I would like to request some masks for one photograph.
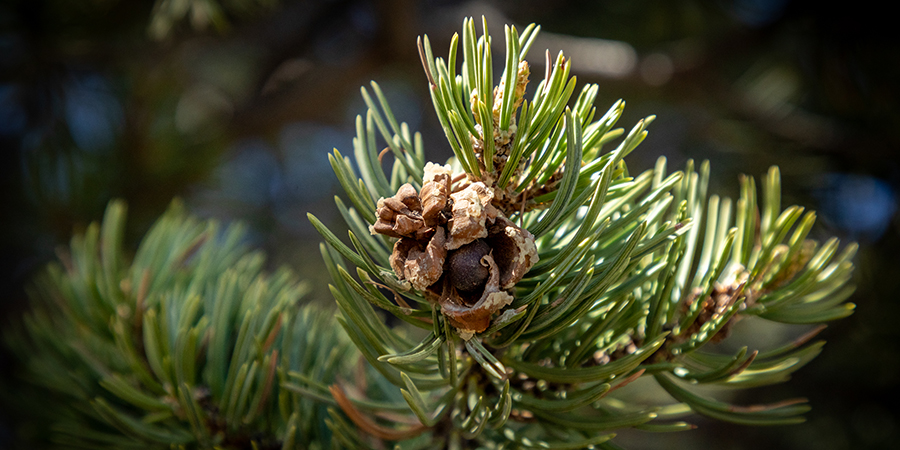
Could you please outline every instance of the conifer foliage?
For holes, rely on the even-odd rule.
[[[351,203],[335,200],[349,227],[349,246],[311,214],[311,220],[328,242],[322,253],[334,279],[332,290],[340,310],[339,322],[374,369],[399,389],[408,406],[409,416],[387,418],[359,411],[345,398],[339,403],[350,420],[337,424],[344,435],[367,436],[347,445],[365,449],[369,438],[398,442],[422,435],[425,448],[613,448],[614,430],[629,427],[650,431],[685,431],[693,414],[749,425],[797,424],[809,407],[801,400],[746,406],[732,405],[694,392],[696,383],[741,389],[781,382],[819,353],[823,344],[808,337],[774,349],[741,348],[732,355],[708,350],[707,344],[724,340],[737,319],[752,317],[792,324],[820,324],[852,313],[850,280],[855,244],[839,251],[837,239],[821,243],[807,238],[816,216],[795,205],[782,210],[778,168],[763,176],[759,195],[754,178],[742,178],[739,200],[708,194],[709,166],[706,162],[669,173],[664,158],[650,171],[631,175],[624,160],[645,137],[653,116],[641,120],[627,132],[614,127],[625,106],[621,100],[601,114],[593,105],[599,86],[585,85],[578,94],[564,53],[547,60],[545,75],[528,97],[525,91],[532,75],[525,57],[540,28],[505,27],[506,59],[496,87],[493,71],[492,38],[469,18],[451,42],[448,58],[435,58],[427,36],[418,43],[436,113],[455,156],[443,166],[426,161],[420,137],[398,122],[377,83],[361,90],[369,111],[358,119],[352,159],[335,150],[330,161]],[[671,396],[664,405],[624,402],[614,391],[641,378],[653,380]],[[376,309],[387,311],[409,326],[388,328]],[[392,155],[393,164],[384,172],[386,154]],[[331,388],[344,397],[339,383]]]
[[[781,207],[779,170],[773,167],[759,182],[744,176],[737,200],[708,193],[710,169],[706,161],[671,172],[662,158],[651,171],[631,175],[625,159],[646,138],[652,115],[626,131],[615,127],[625,105],[619,100],[604,112],[593,105],[599,86],[587,85],[578,90],[566,56],[549,57],[540,82],[525,59],[540,27],[504,27],[506,53],[502,72],[494,78],[491,36],[468,18],[452,40],[447,58],[435,57],[427,36],[418,43],[436,114],[455,156],[445,163],[428,162],[420,135],[396,119],[377,83],[361,90],[369,111],[357,119],[351,159],[336,150],[328,158],[347,196],[335,200],[349,230],[331,229],[310,213],[310,220],[325,239],[320,251],[331,277],[337,315],[299,302],[306,289],[287,269],[266,274],[262,254],[245,249],[240,228],[190,218],[177,201],[148,233],[133,256],[122,248],[125,205],[113,201],[102,224],[89,227],[32,286],[32,308],[21,325],[4,331],[5,343],[17,354],[28,388],[6,390],[5,400],[14,401],[61,448],[305,449],[309,448],[616,449],[615,430],[630,428],[651,432],[690,430],[697,415],[748,426],[800,423],[809,406],[795,398],[765,405],[734,405],[699,392],[698,384],[737,390],[782,382],[822,351],[812,332],[776,348],[740,347],[730,354],[710,345],[727,339],[738,319],[817,325],[850,315],[854,245],[840,246],[835,238],[821,243],[809,238],[816,216],[799,206]],[[667,395],[651,401],[627,392],[656,383]]]
[[[326,381],[346,372],[353,353],[349,342],[333,325],[331,313],[297,305],[308,288],[286,268],[269,275],[263,271],[264,255],[246,249],[241,226],[222,227],[214,221],[201,221],[188,215],[176,201],[148,232],[132,258],[122,247],[126,208],[123,202],[112,202],[101,225],[95,224],[72,239],[70,247],[34,282],[31,292],[32,308],[20,329],[4,330],[6,343],[18,354],[28,385],[5,391],[4,397],[21,411],[22,429],[33,429],[34,436],[22,436],[30,449],[46,437],[57,448],[124,449],[182,448],[263,449],[311,448],[309,442],[327,442],[330,433],[322,421],[327,417],[326,405],[292,389],[292,381],[311,378]]]

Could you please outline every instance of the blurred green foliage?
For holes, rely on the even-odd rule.
[[[285,387],[287,380],[312,378],[328,384],[349,370],[355,359],[348,339],[337,330],[330,311],[298,303],[309,287],[285,267],[272,273],[264,271],[265,255],[247,249],[241,225],[222,227],[214,220],[202,221],[188,215],[180,201],[174,201],[165,214],[155,222],[134,253],[122,247],[127,208],[122,201],[112,201],[101,223],[94,222],[85,232],[74,236],[69,247],[60,250],[59,263],[49,265],[29,290],[32,310],[23,317],[22,325],[4,329],[3,342],[16,355],[24,381],[0,393],[17,411],[15,434],[19,444],[30,447],[120,449],[186,448],[261,449],[293,448],[292,442],[324,442],[331,436],[324,424],[326,405]]]

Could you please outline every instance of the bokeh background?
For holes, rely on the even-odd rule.
[[[737,401],[806,396],[814,407],[804,425],[776,428],[746,428],[699,420],[700,431],[660,436],[625,435],[630,448],[801,449],[888,449],[900,443],[900,411],[890,399],[900,379],[900,222],[897,209],[900,192],[900,62],[895,21],[882,3],[791,0],[608,0],[500,0],[465,2],[430,0],[4,0],[0,6],[0,324],[12,322],[27,305],[24,286],[73,232],[100,218],[108,200],[123,197],[129,204],[128,236],[132,246],[175,196],[200,216],[247,222],[253,245],[267,250],[272,267],[286,263],[316,284],[312,301],[329,302],[317,248],[320,238],[306,220],[307,210],[334,225],[340,221],[332,200],[338,189],[325,154],[333,148],[351,150],[355,116],[365,112],[358,88],[374,79],[380,83],[399,118],[423,133],[429,158],[442,161],[450,153],[433,113],[415,46],[416,35],[427,33],[441,55],[465,16],[486,17],[493,33],[501,37],[503,24],[540,23],[543,31],[530,56],[535,80],[543,70],[543,49],[566,51],[579,82],[599,83],[598,110],[623,97],[628,105],[620,125],[627,127],[646,115],[657,114],[648,139],[628,160],[633,172],[651,167],[657,156],[666,155],[673,170],[691,159],[712,161],[714,192],[735,196],[739,174],[762,175],[771,164],[781,166],[785,205],[800,204],[819,211],[816,236],[859,241],[856,314],[825,329],[826,351],[785,385],[742,394]],[[16,412],[0,406],[0,448],[12,447]],[[6,355],[0,354],[0,376],[11,376],[16,368]]]

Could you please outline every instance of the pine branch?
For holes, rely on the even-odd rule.
[[[241,226],[222,227],[214,221],[201,221],[188,216],[177,201],[150,230],[130,261],[122,244],[126,208],[122,202],[112,202],[101,225],[95,224],[73,239],[69,249],[61,253],[61,264],[51,265],[31,288],[32,309],[20,329],[4,330],[6,344],[17,353],[24,369],[22,380],[39,388],[38,392],[22,386],[15,401],[31,413],[32,426],[49,427],[48,439],[65,448],[294,448],[301,443],[329,440],[329,432],[321,425],[327,414],[326,403],[304,394],[306,390],[325,389],[352,361],[348,340],[335,331],[329,312],[297,304],[308,288],[285,268],[269,275],[263,271],[264,256],[246,250]],[[38,398],[43,399],[39,408],[28,407]]]
[[[632,177],[624,160],[646,138],[653,116],[641,120],[628,131],[614,127],[625,107],[619,100],[598,119],[593,105],[599,86],[584,86],[577,97],[568,59],[560,52],[528,98],[529,66],[525,58],[540,27],[505,27],[506,55],[497,87],[492,69],[491,38],[467,18],[460,36],[452,38],[448,59],[435,58],[427,36],[418,42],[435,110],[454,155],[445,165],[427,162],[421,136],[396,118],[377,83],[362,91],[369,112],[357,118],[352,160],[335,150],[329,159],[349,201],[335,200],[348,227],[346,241],[310,214],[310,220],[326,241],[320,246],[339,313],[334,321],[328,312],[298,304],[306,288],[289,271],[263,272],[263,256],[242,247],[242,229],[190,218],[177,201],[149,232],[132,258],[122,246],[125,205],[112,202],[103,221],[75,238],[30,290],[35,305],[20,327],[3,331],[5,341],[22,362],[24,386],[9,391],[50,440],[64,448],[381,448],[401,440],[403,448],[616,448],[614,430],[629,428],[657,432],[690,430],[690,413],[741,424],[770,425],[799,423],[809,408],[801,398],[765,405],[737,406],[697,393],[696,383],[736,389],[781,383],[823,350],[813,333],[774,349],[743,348],[723,355],[709,345],[727,339],[736,321],[746,318],[796,324],[822,323],[850,315],[855,243],[840,249],[836,238],[820,243],[808,238],[816,217],[797,205],[782,209],[778,168],[762,177],[760,193],[753,178],[743,177],[738,200],[708,194],[710,170],[707,162],[670,173],[663,158],[650,170]],[[626,394],[638,380],[658,383],[671,397],[649,405]],[[403,326],[388,327],[376,307],[397,317]],[[35,392],[48,403],[34,406]]]
[[[395,118],[376,83],[372,84],[378,103],[363,89],[369,113],[358,118],[353,162],[335,150],[330,161],[353,206],[336,201],[349,227],[350,247],[310,215],[328,245],[322,252],[333,279],[341,325],[377,373],[402,391],[412,419],[425,427],[418,431],[452,449],[504,442],[518,448],[574,448],[588,445],[611,446],[609,430],[631,427],[653,431],[678,431],[692,428],[691,424],[671,419],[687,411],[725,421],[759,425],[798,423],[808,408],[801,400],[746,407],[727,404],[694,393],[689,385],[699,383],[739,388],[780,383],[820,352],[822,342],[797,343],[772,351],[742,349],[732,356],[708,352],[707,345],[726,339],[735,322],[748,316],[785,323],[822,323],[852,314],[850,282],[855,243],[840,251],[834,238],[823,244],[807,238],[816,216],[796,206],[781,210],[779,169],[773,167],[763,179],[758,201],[754,178],[743,177],[738,201],[708,194],[709,164],[689,162],[684,169],[670,174],[662,157],[654,169],[630,177],[625,159],[647,135],[653,115],[637,123],[628,133],[614,127],[625,106],[621,100],[594,122],[597,85],[585,86],[570,108],[576,82],[569,75],[569,61],[560,53],[532,94],[525,98],[530,71],[525,56],[540,27],[505,27],[506,57],[499,85],[493,87],[490,36],[477,36],[473,19],[464,20],[462,36],[453,35],[448,59],[434,57],[427,35],[418,44],[436,113],[455,156],[444,165],[425,163],[420,137]],[[609,392],[642,376],[657,381],[675,401],[666,407],[624,403]],[[333,411],[332,427],[349,433],[354,423],[364,434],[395,442],[402,437],[376,432],[360,412],[343,407],[349,421]],[[410,339],[406,328],[385,326],[374,306],[428,332],[424,339]],[[377,138],[383,138],[394,160],[389,174],[384,173]],[[388,419],[378,428],[400,429]]]

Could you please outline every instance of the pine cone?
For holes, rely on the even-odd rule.
[[[451,194],[451,167],[429,163],[426,167],[422,190],[417,194],[410,184],[403,185],[394,197],[379,200],[376,214],[378,218],[370,231],[401,239],[395,243],[389,262],[399,279],[409,281],[412,287],[423,292],[432,301],[441,305],[442,314],[467,337],[486,330],[490,324],[492,315],[513,301],[510,291],[538,260],[534,236],[508,219],[492,205],[493,191],[481,182],[471,183]]]

